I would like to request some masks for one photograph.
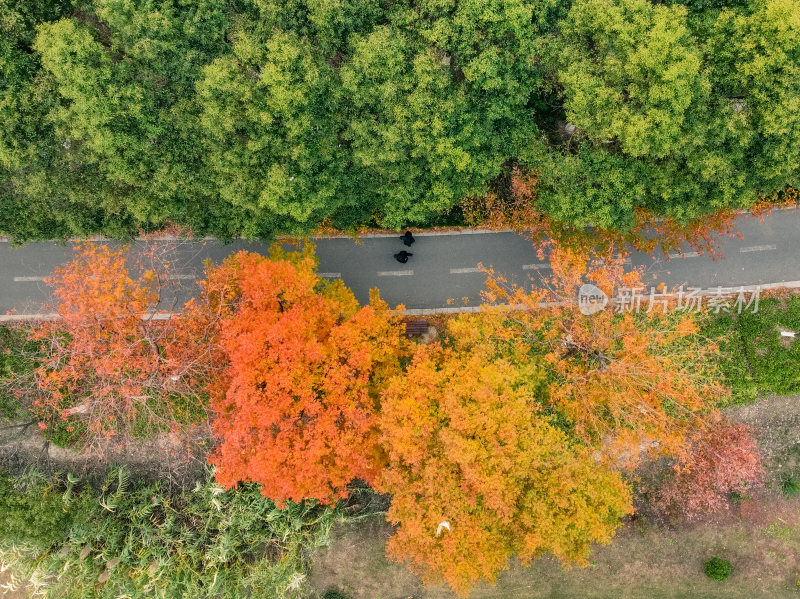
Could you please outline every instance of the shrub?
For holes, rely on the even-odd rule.
[[[62,542],[73,522],[85,504],[85,496],[78,496],[79,501],[74,503],[71,510],[66,507],[75,499],[72,490],[75,479],[71,477],[63,479],[59,476],[49,478],[34,471],[30,471],[13,477],[6,473],[0,474],[0,532],[0,543],[5,544],[23,545],[41,552]]]
[[[26,329],[21,326],[0,326],[0,417],[14,420],[25,416],[25,406],[21,404],[18,392],[20,388],[30,388],[32,384],[31,380],[33,371],[38,366],[39,350],[39,344],[31,340]]]
[[[38,596],[62,599],[106,598],[155,599],[238,599],[242,597],[277,597],[288,599],[303,596],[307,550],[328,542],[330,527],[341,511],[308,503],[288,503],[282,510],[261,495],[258,486],[250,484],[228,492],[218,486],[210,475],[191,489],[168,492],[159,484],[132,483],[124,470],[114,470],[99,491],[87,487],[75,494],[72,482],[40,476],[34,483],[23,487],[6,484],[0,489],[0,502],[6,506],[10,498],[13,511],[12,528],[6,527],[7,509],[0,516],[0,558],[37,588]],[[47,501],[42,507],[36,507],[43,495]],[[46,534],[38,531],[43,523]],[[37,510],[26,515],[25,509]]]
[[[787,499],[789,499],[800,494],[800,482],[796,477],[792,476],[786,476],[782,478],[780,485],[781,491]]]
[[[662,511],[669,514],[678,514],[689,519],[728,508],[732,492],[739,493],[762,480],[763,472],[760,453],[751,435],[751,428],[745,425],[736,425],[721,419],[702,435],[675,466],[673,471],[660,489],[657,506]]]
[[[337,590],[327,590],[323,596],[323,599],[350,599],[347,595]]]
[[[719,582],[726,580],[732,571],[732,564],[728,561],[715,556],[704,562],[704,573],[710,578]]]

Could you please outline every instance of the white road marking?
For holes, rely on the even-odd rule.
[[[769,244],[767,245],[762,245],[752,246],[740,248],[740,253],[756,252],[776,250],[777,249],[775,244]]]
[[[341,278],[341,273],[331,272],[326,272],[322,273],[318,273],[318,277],[319,276],[323,278],[329,278],[334,279]]]
[[[472,312],[480,312],[486,309],[495,309],[481,306],[453,307],[446,307],[419,309],[406,309],[402,314],[411,315],[423,315],[449,313]],[[36,321],[52,321],[61,319],[58,313],[18,314],[10,313],[8,314],[0,314],[0,323],[7,322]],[[800,289],[800,280],[754,285],[748,285],[737,287],[723,288],[723,290],[729,289],[733,292],[737,292],[741,289],[746,292],[753,292],[757,289],[761,290],[786,288],[793,289]],[[163,313],[157,314],[150,313],[142,315],[142,319],[167,320],[176,315],[169,313]],[[519,309],[525,309],[525,306],[519,306]],[[504,308],[513,308],[508,305]],[[711,289],[713,293],[717,289]],[[499,308],[504,306],[495,306]]]
[[[684,253],[670,253],[669,256],[670,259],[683,258],[693,258],[701,256],[698,252],[686,252]]]
[[[631,264],[632,262],[631,258],[627,257],[629,258],[625,258],[622,262],[622,264]],[[597,265],[602,266],[606,265],[605,264],[605,260],[599,259],[601,260],[597,260]]]
[[[475,267],[469,267],[467,268],[454,268],[450,269],[450,274],[458,274],[477,273],[482,272],[482,269]]]
[[[552,269],[550,264],[541,263],[539,264],[528,264],[522,266],[523,270],[541,270]]]
[[[410,276],[414,274],[414,270],[401,270],[399,271],[381,271],[376,274],[379,276]]]
[[[192,280],[196,279],[196,275],[182,274],[171,274],[166,277],[170,280]]]
[[[13,278],[14,282],[26,282],[43,281],[48,277],[40,276],[19,276]]]

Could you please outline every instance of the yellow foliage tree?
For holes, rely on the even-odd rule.
[[[591,543],[608,543],[621,517],[631,511],[631,495],[620,475],[599,465],[589,449],[571,441],[550,420],[540,401],[546,387],[545,372],[536,359],[514,351],[498,359],[496,343],[484,335],[481,317],[465,316],[449,331],[455,346],[421,348],[405,375],[394,379],[384,394],[380,427],[389,462],[377,487],[393,496],[387,518],[400,526],[387,545],[390,556],[407,562],[429,580],[443,579],[462,595],[480,578],[493,580],[514,553],[525,562],[550,551],[567,563],[585,563]]]

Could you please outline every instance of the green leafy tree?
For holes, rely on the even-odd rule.
[[[138,226],[158,225],[169,219],[200,229],[211,227],[219,232],[226,232],[225,218],[217,218],[212,226],[208,218],[219,210],[203,176],[200,142],[193,87],[201,67],[223,50],[228,25],[224,3],[208,0],[181,6],[168,2],[145,2],[135,5],[109,0],[94,0],[91,13],[76,11],[72,17],[40,25],[33,47],[41,56],[43,75],[50,83],[59,100],[48,112],[48,120],[53,123],[55,136],[65,151],[65,161],[96,173],[86,181],[75,181],[78,191],[95,190],[95,205],[106,214],[125,219]]]
[[[547,46],[546,59],[549,76],[562,95],[566,121],[559,142],[533,144],[522,158],[540,171],[541,205],[554,218],[576,224],[622,229],[632,226],[635,207],[639,207],[686,222],[719,209],[750,206],[760,194],[777,191],[792,180],[785,169],[767,180],[764,175],[779,168],[753,156],[761,152],[749,126],[744,108],[723,89],[712,55],[691,30],[686,9],[680,5],[662,6],[642,0],[578,0]],[[749,48],[756,64],[766,59],[764,50],[731,31],[721,38],[727,46]],[[792,144],[788,129],[776,134],[783,143]],[[784,126],[792,121],[787,118],[780,119]],[[742,52],[730,49],[738,57]]]
[[[482,117],[469,109],[469,103],[462,89],[455,84],[445,57],[399,30],[381,25],[370,34],[353,40],[353,56],[341,69],[342,87],[352,106],[344,138],[349,142],[354,164],[372,177],[379,218],[386,226],[397,227],[407,223],[423,223],[434,215],[448,209],[464,196],[480,192],[487,181],[499,173],[504,157],[493,145]]]
[[[686,25],[686,10],[678,7],[655,6],[647,0],[579,0],[561,25],[561,38],[557,53],[558,77],[564,91],[566,118],[596,143],[614,143],[628,156],[662,158],[680,151],[686,140],[691,106],[703,101],[709,90],[708,82],[701,72],[702,59]]]
[[[240,32],[234,42],[232,55],[219,58],[204,69],[204,77],[198,84],[198,95],[203,111],[201,117],[208,151],[206,157],[220,196],[244,214],[243,233],[251,235],[263,235],[276,230],[297,232],[310,229],[352,197],[347,176],[347,158],[339,139],[342,124],[334,109],[341,96],[332,69],[315,50],[309,41],[292,32],[275,30],[265,42],[252,34]]]
[[[569,225],[628,230],[639,207],[684,223],[724,208],[746,207],[798,180],[798,6],[791,0],[574,0],[440,0],[384,2],[377,0],[138,0],[45,0],[0,0],[0,232],[19,240],[100,233],[123,238],[173,222],[197,233],[268,238],[280,233],[304,234],[327,222],[337,227],[432,225],[465,199],[507,192],[513,169],[525,165],[537,174],[536,211]]]
[[[293,32],[309,40],[320,55],[334,63],[339,62],[347,51],[350,34],[370,32],[375,23],[384,20],[384,4],[376,0],[254,0],[258,13],[259,31],[270,32],[276,29]]]
[[[433,0],[420,4],[399,4],[394,7],[392,21],[416,33],[449,68],[452,78],[464,91],[469,111],[480,116],[485,127],[491,128],[491,140],[509,156],[515,155],[514,146],[527,143],[536,132],[536,111],[546,109],[539,98],[542,78],[538,47],[543,33],[551,30],[564,14],[569,3],[561,0],[466,0],[455,4],[447,0]]]
[[[789,0],[758,0],[746,11],[723,10],[712,29],[708,52],[713,68],[714,85],[720,101],[730,115],[730,125],[737,133],[741,145],[746,148],[748,159],[744,169],[753,180],[753,186],[767,194],[798,183],[800,159],[800,34],[800,4]]]
[[[87,174],[81,166],[65,160],[65,149],[55,137],[48,114],[55,101],[56,95],[52,83],[39,77],[41,67],[39,57],[32,47],[36,34],[36,26],[43,22],[60,18],[70,9],[70,1],[32,2],[22,0],[1,0],[0,5],[0,121],[3,125],[0,129],[0,231],[17,239],[62,237],[71,233],[83,233],[101,228],[102,219],[87,200],[87,193],[68,193]]]

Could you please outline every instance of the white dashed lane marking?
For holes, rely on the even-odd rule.
[[[541,263],[539,264],[528,264],[522,266],[523,270],[541,270],[552,269],[550,264]]]
[[[400,270],[398,271],[381,271],[376,274],[379,276],[410,276],[414,274],[414,270]]]
[[[469,267],[467,268],[456,268],[450,269],[450,274],[460,274],[477,273],[482,272],[482,269],[475,267]]]
[[[670,253],[669,256],[670,259],[683,258],[693,258],[701,256],[698,252],[686,252],[684,253]]]
[[[769,251],[775,250],[777,249],[775,244],[769,244],[767,245],[759,245],[740,248],[739,252],[742,253]]]
[[[36,282],[43,281],[48,277],[40,276],[18,276],[13,278],[14,282]]]
[[[334,279],[341,278],[341,273],[329,272],[325,272],[321,273],[317,273],[319,274],[317,275],[323,278],[327,278]]]
[[[632,262],[631,258],[627,257],[629,258],[624,258],[621,263],[623,264],[630,265]],[[604,266],[606,261],[601,259],[596,261],[596,264],[600,266]]]

